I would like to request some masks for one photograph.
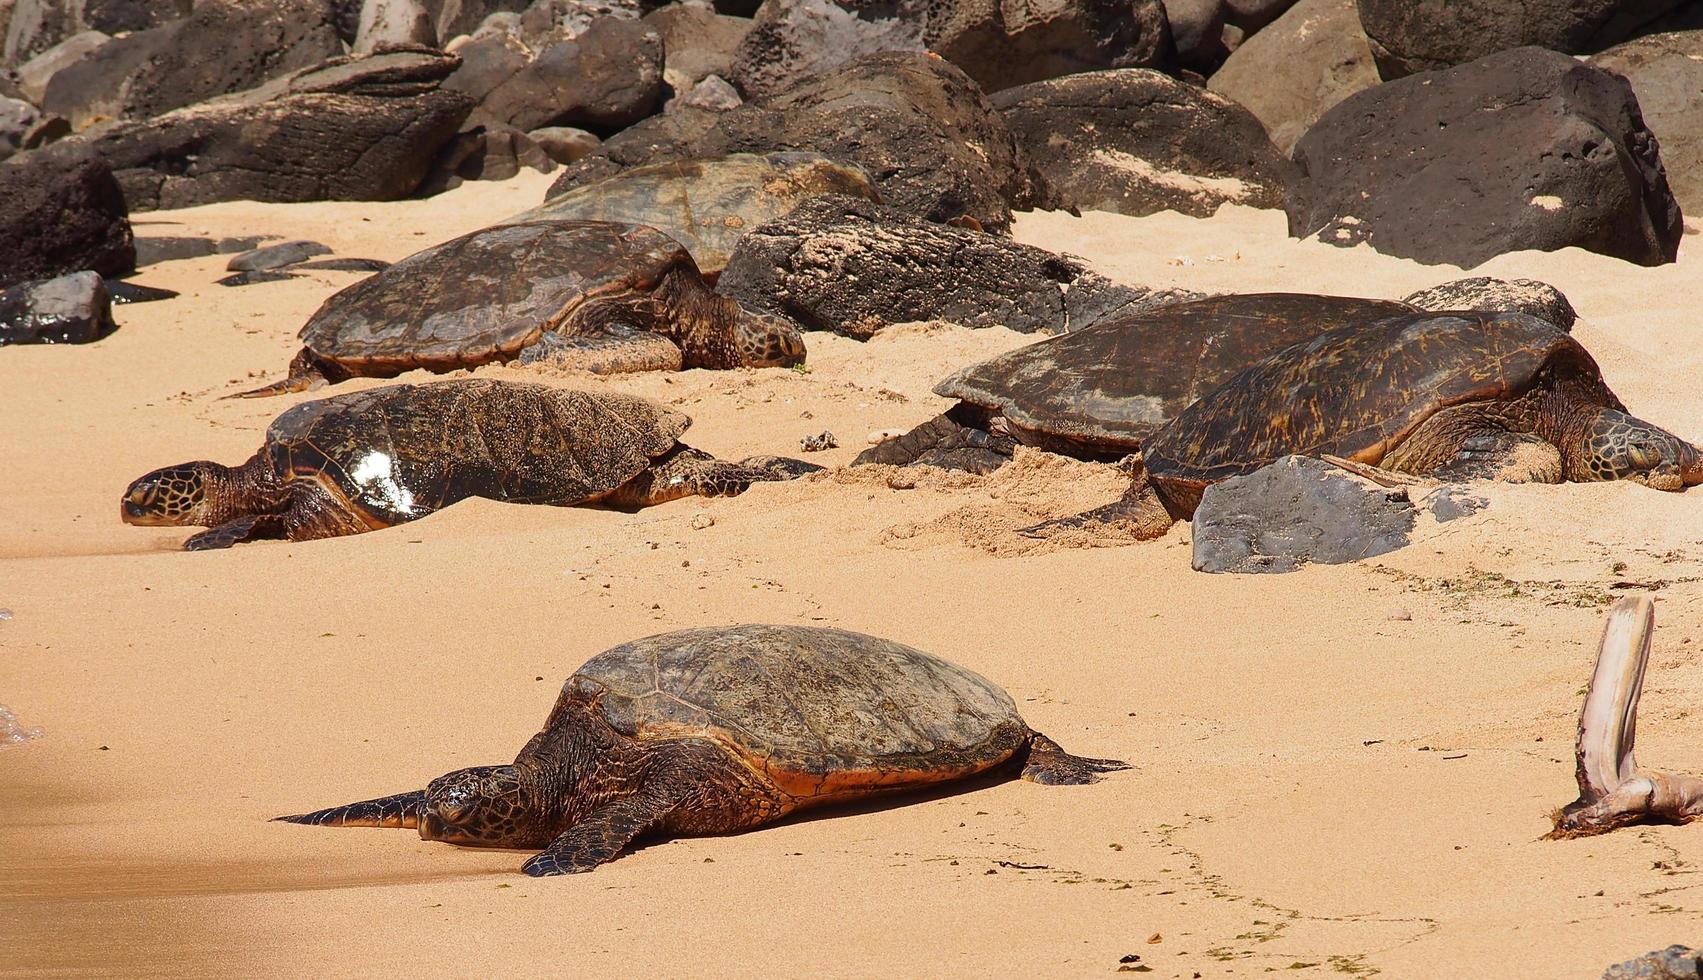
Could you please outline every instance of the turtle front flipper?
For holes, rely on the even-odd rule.
[[[1080,757],[1069,754],[1058,743],[1039,733],[1030,731],[1028,751],[1021,774],[1022,779],[1046,785],[1080,785],[1098,782],[1102,773],[1131,769],[1130,765],[1120,760]]]
[[[247,516],[193,535],[184,542],[183,548],[187,551],[213,550],[228,548],[240,543],[266,539],[282,539],[288,536],[285,518],[283,514],[261,514]]]
[[[547,848],[524,863],[523,871],[530,876],[537,877],[587,872],[614,859],[644,832],[658,827],[678,805],[678,801],[654,795],[642,795],[614,801],[594,811],[562,834]]]
[[[1504,482],[1557,484],[1564,481],[1563,459],[1560,449],[1535,434],[1501,431],[1478,434],[1467,438],[1449,460],[1431,471],[1431,475],[1446,481],[1491,480]]]
[[[792,479],[824,468],[807,462],[783,457],[759,456],[737,463],[719,460],[701,451],[682,445],[657,460],[645,471],[595,502],[617,508],[638,508],[663,503],[688,496],[732,496],[744,492],[753,483]]]
[[[618,324],[604,324],[591,332],[575,335],[546,331],[536,343],[522,349],[517,359],[521,364],[542,364],[558,370],[578,370],[601,375],[655,371],[680,371],[684,365],[683,352],[677,344],[659,334]]]
[[[304,348],[291,360],[286,378],[259,388],[224,396],[225,399],[270,397],[283,394],[313,390],[331,383],[347,380],[353,376],[342,369],[314,357],[308,349]]]
[[[1016,441],[1006,436],[996,436],[987,430],[985,414],[973,411],[971,406],[960,404],[947,412],[920,424],[902,435],[882,442],[860,453],[851,465],[885,464],[894,465],[929,465],[947,469],[959,469],[980,475],[992,472],[1010,460]]]
[[[426,794],[423,789],[302,814],[276,817],[273,821],[319,826],[367,827],[394,829],[417,829],[426,804]]]

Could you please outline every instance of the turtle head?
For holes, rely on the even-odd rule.
[[[220,522],[217,503],[223,496],[221,490],[230,472],[227,467],[209,461],[195,461],[152,471],[131,483],[121,502],[121,516],[125,523],[146,526],[211,526]]]
[[[1703,456],[1695,446],[1663,429],[1616,409],[1603,409],[1590,425],[1585,437],[1581,473],[1576,478],[1590,480],[1633,480],[1661,490],[1676,491],[1703,483]]]
[[[470,846],[499,847],[539,846],[540,842],[534,830],[535,808],[528,805],[520,770],[514,765],[465,768],[443,775],[432,781],[425,792],[419,825],[420,836],[424,839]],[[545,834],[542,842],[548,843],[549,835]]]
[[[794,323],[777,316],[755,312],[737,305],[735,336],[739,365],[750,367],[791,367],[805,362],[807,352],[801,331]]]

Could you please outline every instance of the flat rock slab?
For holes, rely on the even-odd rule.
[[[249,250],[234,256],[227,264],[227,271],[238,272],[279,269],[302,263],[316,256],[330,254],[332,250],[323,244],[307,240],[293,240]]]
[[[257,248],[261,243],[272,236],[258,236],[239,238],[212,239],[200,236],[160,236],[156,237],[136,237],[135,244],[137,257],[136,266],[141,267],[162,262],[247,251]]]
[[[1338,564],[1365,559],[1407,546],[1418,514],[1405,488],[1385,488],[1355,476],[1330,463],[1308,457],[1288,456],[1256,471],[1207,487],[1193,518],[1193,568],[1204,572],[1277,573],[1294,571],[1307,563]]]
[[[20,284],[0,292],[0,346],[24,344],[80,344],[99,340],[116,329],[110,310],[111,302],[106,286],[99,274],[88,270],[53,279]]]
[[[374,273],[383,271],[389,267],[391,263],[381,260],[353,257],[338,257],[301,263],[293,268],[305,270],[312,269],[364,273]]]
[[[272,270],[254,270],[241,272],[216,280],[217,285],[229,287],[237,287],[263,283],[282,281],[301,277],[290,273]]]

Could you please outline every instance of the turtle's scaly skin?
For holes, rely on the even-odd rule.
[[[863,169],[808,152],[775,152],[667,162],[629,170],[570,190],[510,219],[508,223],[548,219],[586,219],[640,223],[660,229],[686,247],[705,276],[718,276],[745,231],[789,213],[800,201],[821,195],[836,194],[881,201],[873,183]]]
[[[1041,783],[1088,783],[1126,764],[1071,756],[1026,725],[1008,694],[977,674],[902,644],[841,630],[811,627],[747,625],[667,633],[616,647],[590,660],[567,682],[549,719],[511,765],[463,770],[436,779],[427,790],[281,819],[313,825],[416,826],[424,838],[485,846],[545,848],[524,867],[533,876],[584,871],[612,859],[641,834],[722,834],[768,823],[802,807],[966,778],[1001,765],[1022,763],[1022,777]]]
[[[185,547],[195,551],[269,536],[302,540],[363,532],[412,521],[470,496],[532,504],[640,506],[694,493],[738,493],[753,481],[780,478],[788,461],[757,458],[744,465],[718,461],[677,443],[691,419],[648,399],[609,392],[594,393],[483,379],[372,388],[301,404],[280,415],[269,427],[265,444],[249,461],[234,469],[203,461],[158,470],[133,482],[121,506],[126,522],[147,525],[202,525],[213,529],[190,538]]]
[[[765,352],[747,342],[749,317],[732,301],[709,292],[685,248],[656,229],[628,223],[547,220],[485,228],[419,252],[328,297],[299,333],[304,346],[291,365],[289,379],[243,394],[267,396],[357,376],[392,377],[414,368],[443,372],[513,359],[548,332],[583,341],[596,340],[620,352],[631,346],[608,338],[611,328],[624,334],[647,330],[669,340],[682,352],[666,366],[722,368],[803,361],[803,347],[795,329],[774,321],[778,346],[797,348]],[[606,371],[636,370],[654,366],[655,356],[641,352],[629,362],[619,355],[599,361]]]

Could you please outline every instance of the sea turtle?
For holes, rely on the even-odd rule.
[[[853,463],[924,464],[986,472],[1008,460],[1013,441],[1082,459],[1116,460],[1140,449],[1143,441],[1195,399],[1253,361],[1294,342],[1346,324],[1410,312],[1416,308],[1398,302],[1311,294],[1258,293],[1214,296],[1103,322],[1017,349],[958,371],[935,386],[935,394],[960,399],[956,407],[904,435],[866,450]]]
[[[743,625],[675,631],[619,645],[587,661],[566,683],[546,723],[510,765],[467,768],[433,779],[426,789],[279,819],[289,823],[417,829],[422,838],[474,846],[544,849],[522,866],[530,876],[585,872],[614,859],[640,835],[724,834],[772,823],[801,808],[944,783],[1008,765],[1023,778],[1043,784],[1085,784],[1128,766],[1120,761],[1074,757],[1026,724],[1007,692],[971,671],[902,644],[837,628]]]
[[[417,385],[393,385],[346,393],[294,406],[272,422],[261,450],[238,468],[201,460],[156,470],[132,482],[121,503],[121,518],[129,524],[209,527],[185,541],[186,550],[205,550],[263,538],[303,540],[359,533],[414,520],[468,497],[564,506],[589,504],[632,509],[691,495],[734,495],[754,482],[790,478],[822,467],[779,457],[753,457],[740,463],[722,462],[676,441],[692,421],[686,415],[646,399],[612,392],[588,392],[485,379],[468,379]]]
[[[811,152],[776,152],[764,154],[740,153],[727,156],[667,162],[632,169],[571,189],[504,223],[552,219],[588,219],[642,223],[664,231],[687,248],[708,280],[719,276],[740,237],[748,230],[787,213],[802,200],[826,194],[842,194],[879,202],[879,195],[865,170]]]
[[[1522,482],[1631,480],[1672,492],[1703,482],[1703,456],[1691,443],[1631,415],[1603,381],[1595,361],[1579,342],[1547,321],[1526,314],[1455,311],[1410,313],[1342,327],[1287,347],[1251,365],[1186,408],[1145,442],[1135,483],[1120,501],[1094,511],[1025,530],[1038,535],[1058,527],[1112,524],[1143,538],[1157,537],[1176,520],[1190,519],[1207,485],[1257,469],[1287,455],[1331,456],[1355,466],[1451,479],[1498,479]]]
[[[288,378],[242,395],[268,396],[359,376],[392,377],[416,367],[441,372],[512,359],[551,333],[560,341],[553,358],[594,372],[780,366],[803,363],[806,350],[797,327],[778,318],[750,312],[709,290],[687,250],[655,228],[630,223],[547,220],[486,228],[421,251],[330,296],[299,332],[304,345],[290,365]]]

